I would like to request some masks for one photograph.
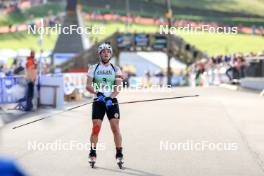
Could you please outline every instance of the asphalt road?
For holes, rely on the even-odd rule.
[[[264,98],[253,93],[232,91],[222,88],[178,88],[168,92],[123,92],[120,96],[120,102],[134,100],[199,94],[200,97],[121,105],[121,119],[120,123],[122,132],[125,161],[125,170],[119,170],[114,159],[115,151],[113,138],[107,118],[105,118],[100,135],[100,149],[95,169],[91,169],[88,163],[88,157],[89,137],[91,129],[91,104],[67,112],[56,114],[52,117],[16,129],[12,127],[40,118],[36,117],[13,122],[7,125],[1,130],[0,154],[5,155],[10,155],[17,159],[20,164],[30,175],[39,176],[69,176],[73,175],[82,176],[92,175],[97,176],[107,175],[111,176],[120,175],[145,176],[149,175],[158,176],[164,175],[199,176],[257,176],[264,175]]]

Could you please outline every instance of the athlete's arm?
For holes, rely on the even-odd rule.
[[[89,76],[87,76],[87,79],[86,90],[92,94],[97,94],[97,93],[94,89],[92,85],[93,81],[93,78]]]
[[[120,69],[120,68],[117,67],[117,71],[115,80],[115,84],[114,89],[111,95],[110,96],[111,98],[115,98],[120,92],[122,88],[122,81],[123,75]]]
[[[120,92],[122,87],[121,88],[122,84],[122,80],[120,79],[119,79],[115,81],[115,85],[114,90],[110,96],[111,98],[115,98],[119,93]]]
[[[97,94],[97,93],[92,85],[93,84],[93,80],[95,68],[94,64],[93,66],[89,66],[88,69],[87,77],[86,90],[92,94]]]

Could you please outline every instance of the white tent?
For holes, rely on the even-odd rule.
[[[162,52],[138,52],[137,54],[147,60],[164,69],[168,68],[167,67],[167,65],[168,59],[166,54]],[[183,63],[179,61],[174,58],[172,58],[171,61],[171,68],[174,69],[185,69],[186,67],[187,66]]]
[[[32,50],[29,49],[20,49],[17,51],[17,55],[20,57],[28,57],[30,55],[30,51]]]
[[[17,56],[17,55],[16,51],[15,51],[11,49],[1,49],[0,52],[0,63],[7,63],[9,58],[13,58]]]
[[[142,76],[148,71],[152,73],[156,73],[167,68],[167,56],[165,53],[159,52],[140,52],[136,53],[128,52],[122,52],[120,55],[120,64],[121,66],[128,65],[134,65],[137,71],[136,73],[138,76]],[[176,60],[177,59],[172,59],[171,61],[171,65],[172,69],[177,69],[177,70],[186,68],[186,65]]]

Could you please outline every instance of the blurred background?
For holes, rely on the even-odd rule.
[[[26,97],[27,84],[24,77],[26,70],[26,64],[31,52],[34,51],[34,58],[38,77],[35,82],[34,104],[35,110],[42,105],[51,105],[55,107],[63,107],[65,102],[91,96],[85,90],[87,67],[98,62],[96,51],[98,44],[104,42],[110,42],[114,49],[114,55],[112,62],[122,67],[125,77],[124,84],[130,87],[134,87],[139,84],[143,87],[148,87],[152,85],[189,86],[194,87],[199,86],[232,85],[245,87],[260,91],[263,90],[264,62],[264,0],[202,0],[196,1],[188,0],[70,0],[1,0],[0,5],[0,68],[1,104],[13,104]],[[192,33],[187,30],[179,30],[174,34],[160,32],[166,27],[185,28],[189,26],[198,29],[205,26],[215,29],[220,28],[235,28],[237,33],[220,34],[213,32],[198,30]],[[75,31],[69,35],[59,32],[60,28],[66,27],[72,25],[89,29],[89,33],[79,33]],[[50,29],[48,33],[42,34],[38,32],[32,33],[33,29],[41,28]],[[13,109],[21,109],[19,104]],[[50,97],[42,96],[48,93]]]

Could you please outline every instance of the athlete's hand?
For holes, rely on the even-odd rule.
[[[100,92],[99,92],[96,94],[99,102],[104,102],[105,98],[104,94]]]
[[[107,109],[108,109],[113,105],[112,98],[109,97],[105,97],[104,101],[105,99],[105,103]]]

